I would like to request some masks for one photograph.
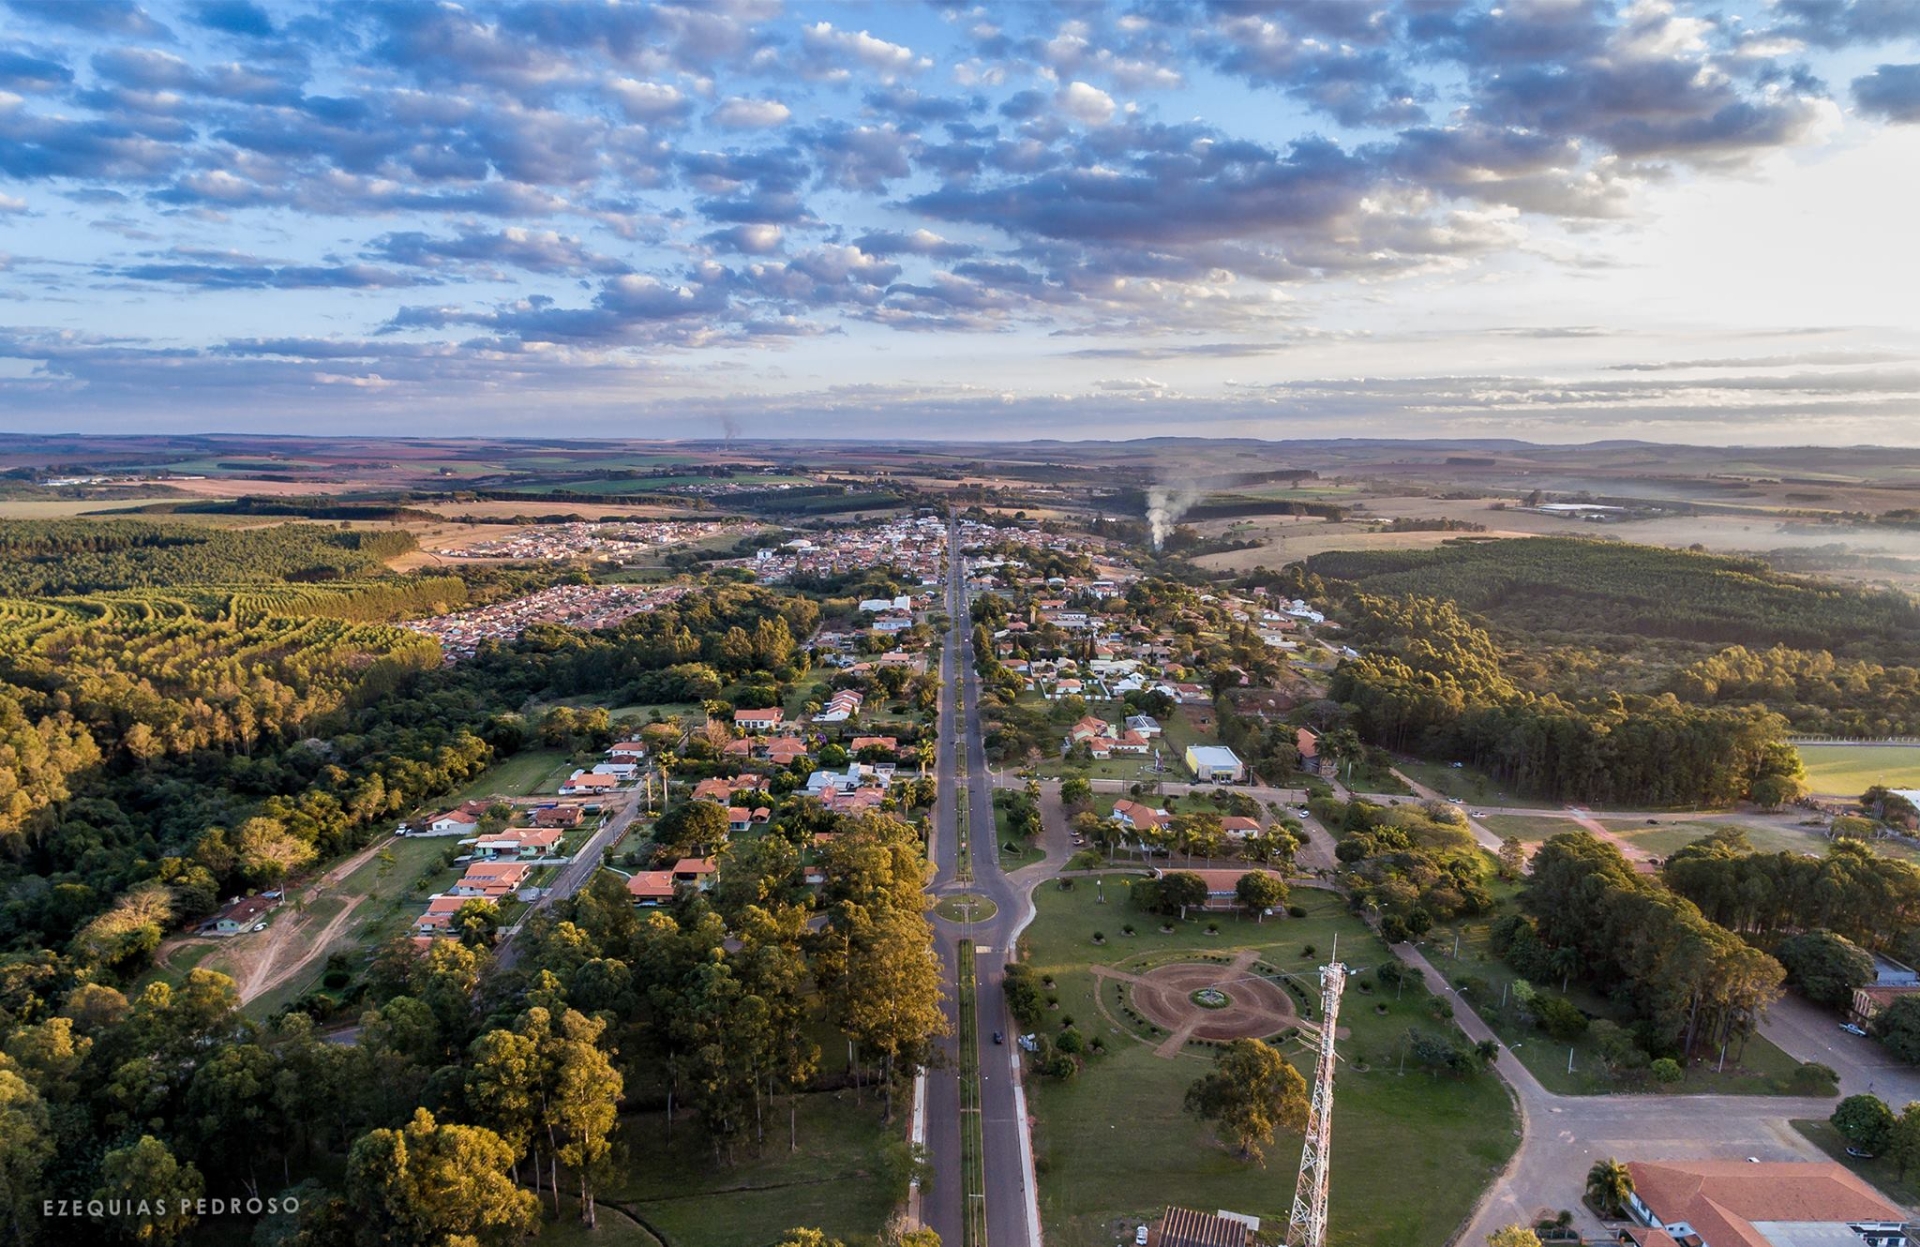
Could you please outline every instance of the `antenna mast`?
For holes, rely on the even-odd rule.
[[[1335,959],[1321,969],[1322,998],[1318,1055],[1309,1115],[1295,1193],[1286,1236],[1287,1247],[1325,1247],[1331,1158],[1330,1151],[1335,1065],[1335,1036],[1339,1006],[1346,976],[1346,967]]]

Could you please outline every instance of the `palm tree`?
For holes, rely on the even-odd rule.
[[[1625,1216],[1628,1202],[1634,1190],[1633,1180],[1626,1166],[1611,1158],[1594,1163],[1588,1174],[1586,1185],[1586,1199],[1604,1215],[1618,1217]]]

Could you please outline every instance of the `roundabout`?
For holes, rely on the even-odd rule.
[[[1144,1018],[1181,1039],[1224,1041],[1246,1038],[1268,1038],[1299,1022],[1292,998],[1281,985],[1253,972],[1250,957],[1236,957],[1231,963],[1203,962],[1180,962],[1159,966],[1129,977],[1131,1007]]]
[[[993,901],[978,893],[959,892],[943,896],[936,902],[935,911],[939,917],[955,923],[979,922],[993,918],[997,912],[997,907]]]

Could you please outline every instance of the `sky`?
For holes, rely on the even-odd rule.
[[[1920,0],[1753,0],[1707,5],[1591,0],[1351,0],[948,3],[257,3],[252,0],[0,0],[0,431],[921,439],[1370,436],[1920,446]]]

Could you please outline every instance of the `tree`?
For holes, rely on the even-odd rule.
[[[1184,920],[1188,908],[1205,906],[1210,892],[1202,876],[1186,871],[1174,871],[1166,874],[1158,881],[1157,898],[1160,911],[1169,914],[1176,913]]]
[[[653,840],[663,853],[678,856],[716,848],[727,840],[728,812],[726,807],[711,801],[687,801],[663,814],[653,829]]]
[[[135,1144],[108,1152],[101,1163],[100,1183],[93,1193],[92,1199],[134,1206],[136,1211],[114,1223],[119,1232],[137,1243],[159,1247],[176,1241],[198,1221],[188,1209],[204,1195],[206,1185],[195,1166],[178,1162],[166,1144],[151,1135],[142,1135]]]
[[[1902,1060],[1911,1064],[1920,1063],[1920,996],[1903,995],[1898,997],[1873,1017],[1869,1027],[1872,1034],[1891,1052]]]
[[[1216,1125],[1224,1141],[1232,1146],[1243,1160],[1260,1161],[1264,1156],[1260,1145],[1272,1142],[1276,1128],[1304,1129],[1309,1110],[1305,1080],[1281,1053],[1259,1039],[1238,1039],[1217,1054],[1214,1069],[1187,1088],[1185,1109]]]
[[[354,1143],[348,1158],[347,1199],[359,1217],[361,1241],[409,1247],[436,1247],[459,1241],[506,1246],[533,1229],[537,1220],[537,1196],[518,1187],[506,1173],[513,1159],[510,1146],[489,1129],[438,1123],[427,1109],[417,1108],[405,1128],[373,1130]]]
[[[1266,912],[1284,906],[1289,895],[1287,886],[1282,880],[1264,871],[1247,871],[1238,879],[1235,890],[1237,903],[1262,921]]]
[[[458,933],[460,942],[471,948],[490,948],[502,919],[496,902],[483,897],[474,897],[463,903],[450,922],[451,929]]]
[[[1872,1094],[1856,1094],[1841,1101],[1830,1117],[1830,1122],[1852,1147],[1870,1155],[1878,1155],[1887,1149],[1897,1119],[1887,1104]]]
[[[1811,1002],[1829,1007],[1839,1007],[1850,1003],[1854,989],[1874,981],[1875,969],[1871,955],[1844,937],[1830,931],[1814,930],[1790,936],[1778,944],[1773,955],[1786,968],[1788,984],[1799,988]]]
[[[1901,1111],[1890,1132],[1888,1143],[1888,1153],[1898,1167],[1901,1180],[1905,1180],[1909,1172],[1916,1164],[1920,1164],[1920,1102],[1910,1102]]]
[[[510,1030],[498,1029],[485,1033],[471,1045],[471,1064],[466,1079],[466,1100],[476,1115],[508,1145],[513,1157],[510,1169],[517,1184],[519,1160],[531,1145],[538,1119],[542,1075],[539,1054],[533,1039]]]
[[[38,1224],[37,1202],[44,1167],[54,1155],[55,1143],[47,1108],[33,1087],[11,1067],[12,1063],[0,1057],[0,1217],[10,1229],[13,1242],[24,1243],[31,1240],[30,1228]]]
[[[1524,844],[1516,837],[1509,836],[1503,839],[1497,854],[1500,872],[1503,878],[1512,879],[1518,878],[1524,873],[1526,862],[1526,853]]]
[[[1612,1217],[1624,1216],[1634,1188],[1633,1180],[1626,1166],[1611,1157],[1597,1162],[1590,1168],[1586,1181],[1586,1199],[1604,1215]]]
[[[1541,1241],[1533,1229],[1525,1225],[1513,1224],[1498,1229],[1487,1237],[1488,1247],[1541,1247]]]
[[[1092,791],[1090,782],[1086,777],[1068,777],[1061,782],[1059,795],[1063,804],[1070,808],[1083,806],[1091,801]]]
[[[788,1232],[775,1247],[846,1247],[841,1241],[828,1239],[822,1231],[814,1228],[796,1227]]]
[[[594,1179],[611,1149],[611,1139],[624,1082],[610,1060],[611,1052],[601,1046],[607,1022],[569,1009],[562,1016],[559,1032],[544,1054],[551,1069],[551,1091],[548,1101],[549,1126],[558,1142],[557,1156],[578,1175],[583,1222],[590,1227],[596,1225]]]

